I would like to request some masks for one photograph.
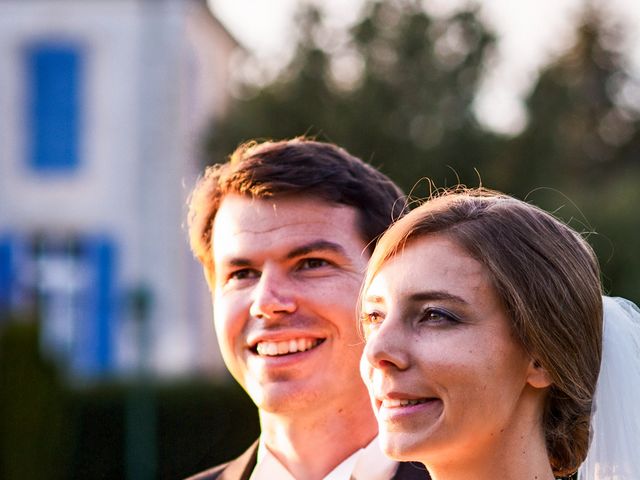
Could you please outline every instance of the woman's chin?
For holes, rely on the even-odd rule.
[[[423,456],[424,439],[420,439],[412,438],[412,434],[391,432],[380,432],[380,445],[385,455],[394,460],[403,462],[414,461],[420,461]]]

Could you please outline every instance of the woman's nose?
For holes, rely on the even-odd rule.
[[[409,350],[410,342],[405,331],[402,326],[401,322],[394,322],[392,318],[387,318],[377,329],[371,332],[367,338],[363,355],[371,367],[378,369],[392,369],[403,370],[409,367],[410,354]]]

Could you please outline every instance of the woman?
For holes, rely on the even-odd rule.
[[[394,224],[381,238],[371,258],[363,287],[361,320],[367,342],[361,368],[379,422],[380,440],[386,453],[396,459],[424,462],[434,480],[467,479],[549,479],[574,473],[585,459],[589,445],[589,427],[602,353],[602,302],[599,267],[593,251],[580,235],[541,210],[500,193],[478,190],[457,190],[428,201]],[[616,463],[617,472],[608,474],[600,457],[581,478],[633,479],[640,473],[633,470],[634,453],[630,450],[628,459]],[[627,331],[639,331],[638,323],[630,325],[621,337],[628,338]],[[624,311],[617,316],[632,318],[636,313]],[[640,345],[630,346],[637,358]],[[637,450],[638,443],[626,448]]]

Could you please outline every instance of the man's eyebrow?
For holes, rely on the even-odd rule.
[[[230,258],[229,260],[225,262],[228,266],[235,267],[243,267],[250,266],[252,262],[248,259],[244,258],[239,257],[241,258]]]
[[[317,252],[328,251],[341,255],[346,255],[344,248],[340,245],[336,243],[324,240],[319,240],[295,248],[286,254],[286,258],[291,259]],[[233,257],[222,261],[222,263],[232,267],[246,267],[254,265],[250,259],[242,257]]]
[[[336,243],[325,240],[320,240],[318,241],[312,242],[295,248],[289,252],[286,256],[287,259],[291,259],[310,254],[316,252],[327,251],[346,256],[346,252],[342,246]]]

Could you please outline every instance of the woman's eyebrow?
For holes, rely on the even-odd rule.
[[[409,300],[414,302],[436,300],[445,300],[452,301],[458,303],[465,304],[465,305],[469,303],[461,297],[446,291],[430,291],[423,291],[414,293],[409,296]]]
[[[364,303],[380,304],[384,303],[384,299],[382,296],[376,295],[369,295],[364,298]]]
[[[411,302],[418,302],[438,300],[445,300],[466,305],[469,303],[461,297],[444,291],[425,291],[423,292],[417,292],[409,295],[408,300]],[[377,295],[369,295],[364,298],[365,303],[379,304],[384,303],[384,297]]]

